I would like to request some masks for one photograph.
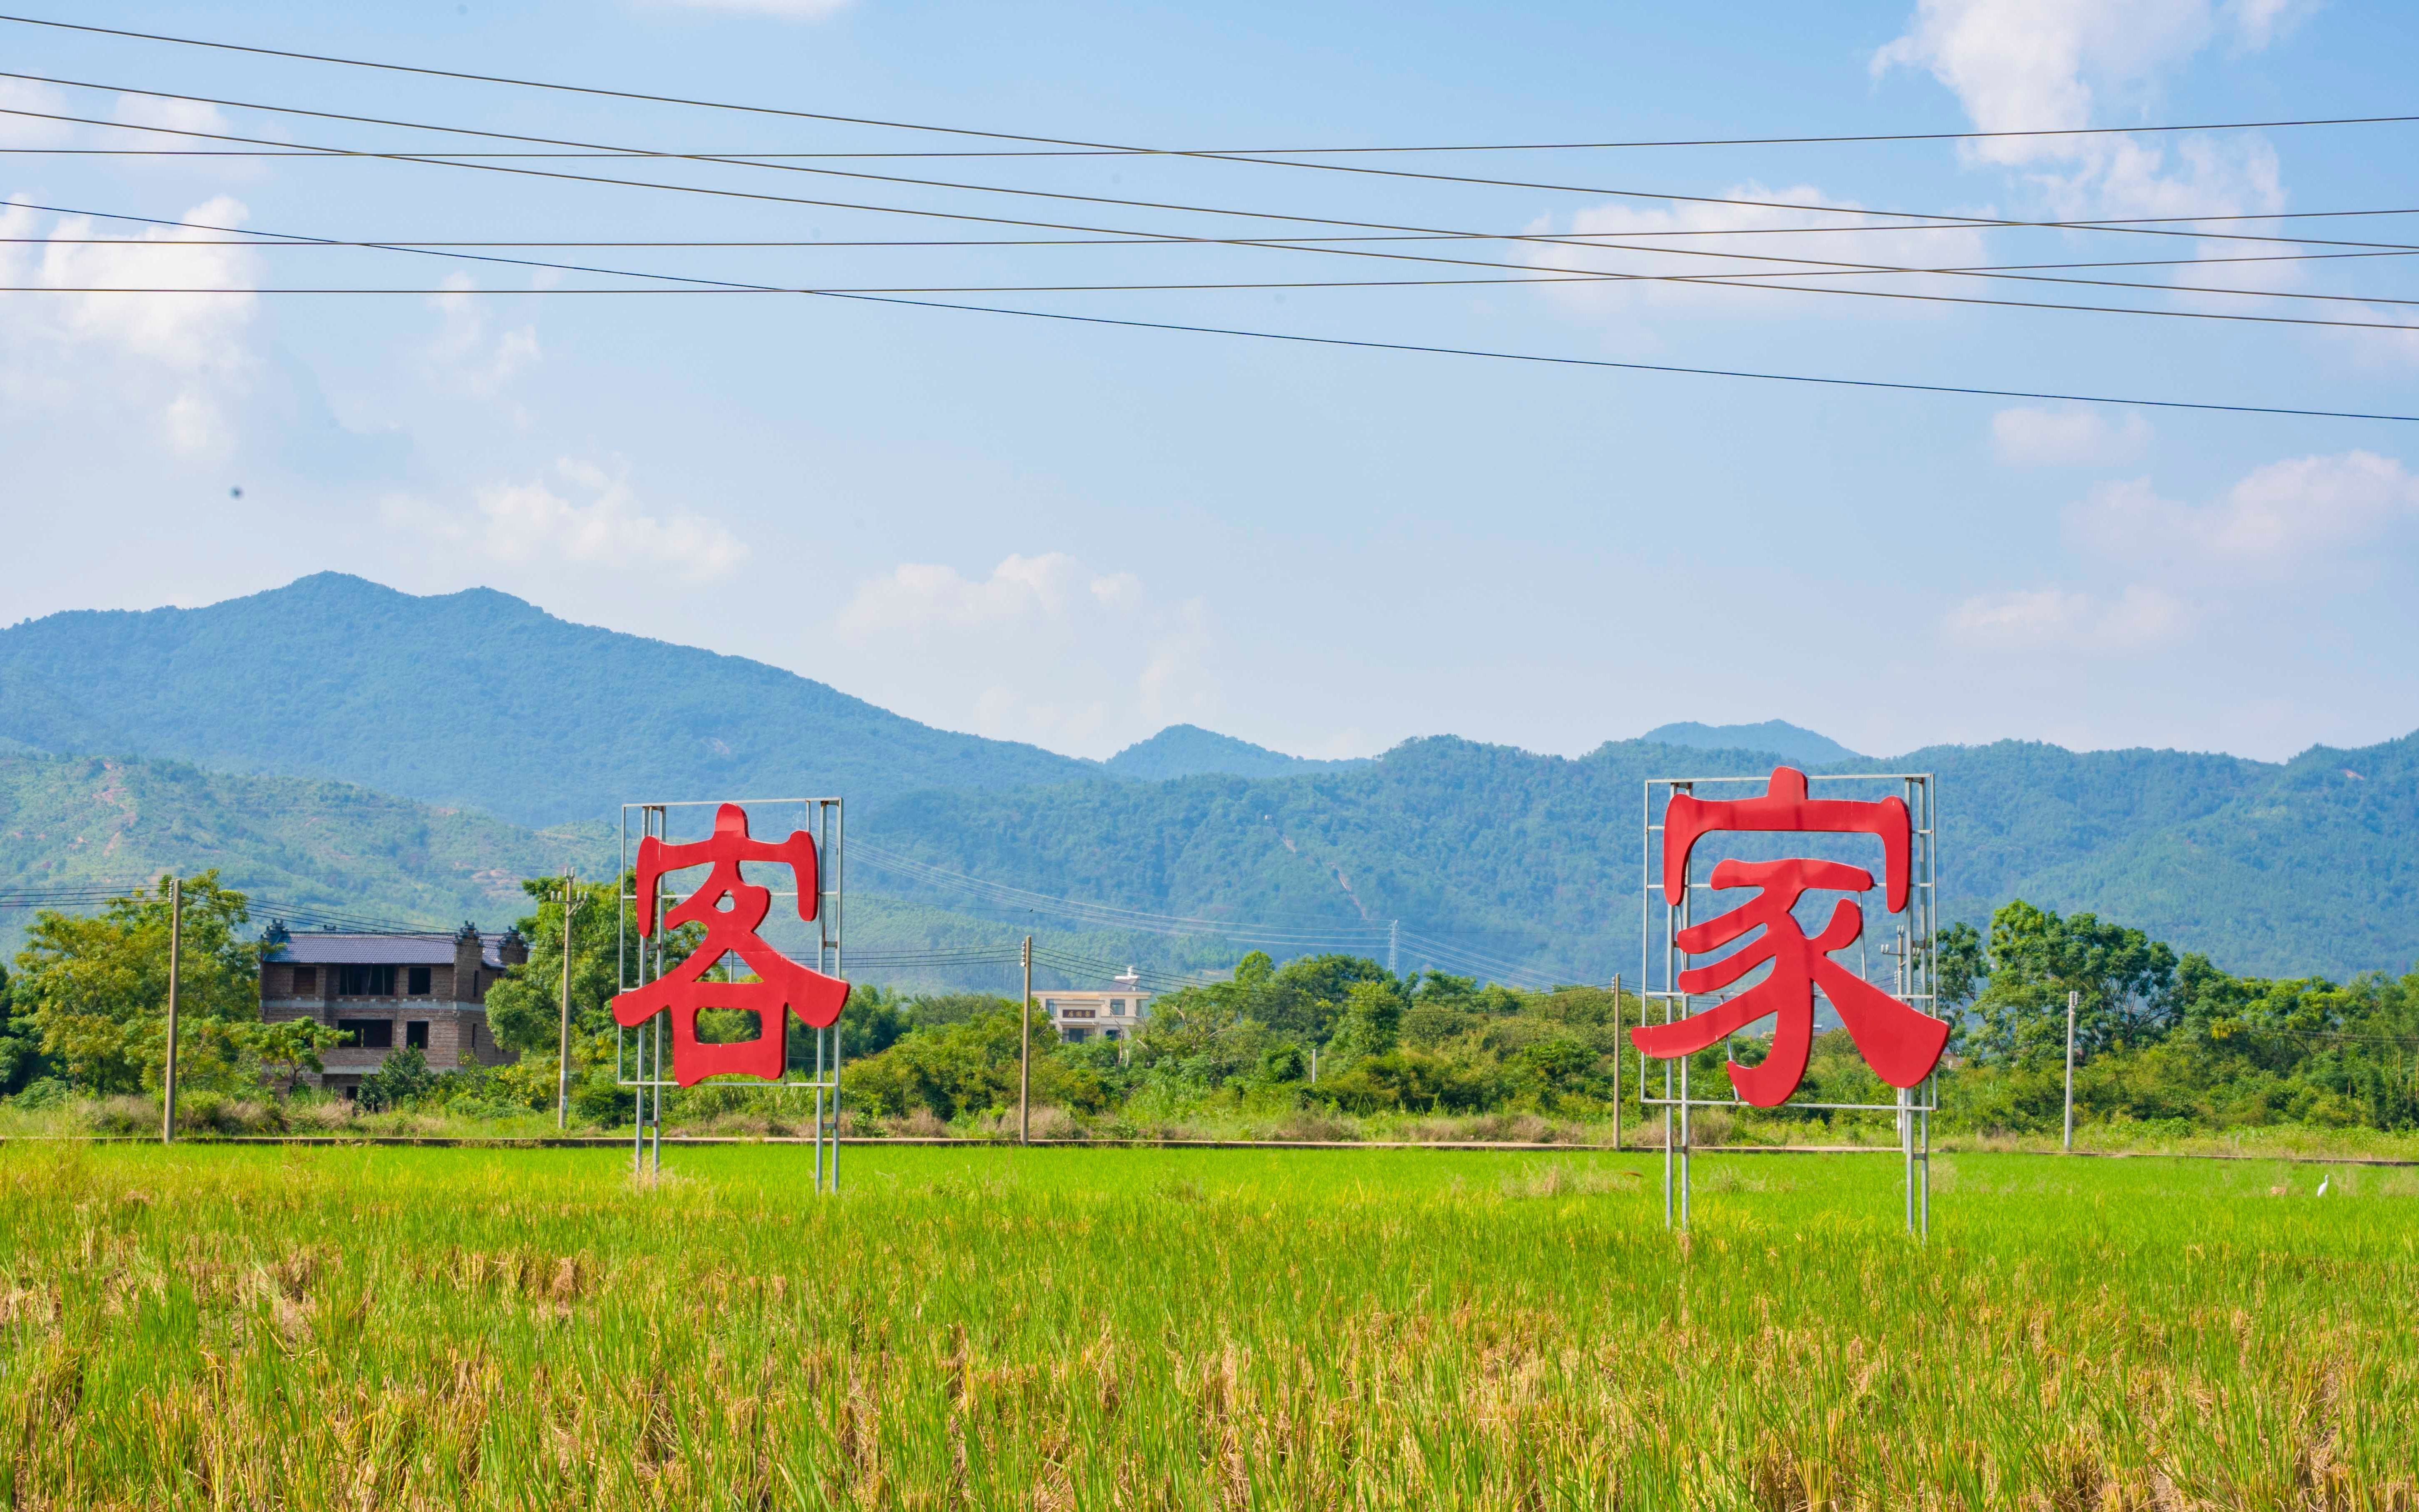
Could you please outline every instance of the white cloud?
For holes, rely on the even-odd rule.
[[[1031,557],[1011,553],[983,580],[969,580],[949,564],[901,563],[890,575],[864,583],[839,618],[840,630],[859,642],[879,635],[945,628],[979,629],[1062,619],[1086,586],[1080,563],[1065,553],[1052,552]]]
[[[2136,460],[2147,449],[2151,434],[2148,422],[2138,413],[2127,413],[2119,424],[2098,410],[2082,409],[2059,410],[2020,407],[2000,410],[1992,419],[1992,441],[1998,461],[2011,466],[2099,466]]]
[[[445,277],[443,292],[430,297],[427,303],[439,316],[439,330],[427,349],[427,356],[445,384],[481,399],[495,397],[512,378],[539,362],[543,355],[533,323],[523,324],[493,334],[474,280],[457,271]]]
[[[210,138],[237,134],[236,128],[216,105],[206,102],[123,93],[117,97],[110,117],[128,126],[160,128],[161,131],[88,131],[85,138],[97,145],[148,147],[159,150],[198,152],[245,150],[241,144],[214,141]],[[223,180],[254,180],[266,177],[267,165],[256,160],[239,157],[199,157],[127,161],[130,166],[201,175]],[[254,136],[277,135],[274,126],[241,132]]]
[[[601,564],[631,573],[660,575],[691,586],[727,578],[748,555],[747,546],[717,522],[684,511],[659,517],[641,510],[624,476],[567,456],[559,460],[548,477],[477,489],[470,511],[449,510],[408,496],[391,497],[382,506],[384,521],[442,546],[473,548],[486,558],[516,565]]]
[[[1978,129],[1992,131],[2039,131],[2093,126],[2108,95],[2134,103],[2163,72],[2189,59],[2217,37],[2222,23],[2209,0],[1919,0],[1905,33],[1875,53],[1870,65],[1876,77],[1899,67],[1926,69],[1954,93]],[[2068,155],[2072,138],[2005,138],[1973,145],[1970,151],[1982,161],[2012,164]],[[2276,0],[2242,0],[2226,8],[2237,33],[2249,45],[2264,45],[2285,6]]]
[[[2138,584],[2126,587],[2113,600],[2072,590],[2051,588],[1984,594],[1964,600],[1948,617],[1947,629],[1953,639],[1982,649],[2011,651],[2039,650],[2092,651],[2144,650],[2176,639],[2188,625],[2191,611],[2179,598],[2158,588]]]
[[[2357,451],[2281,460],[2251,471],[2211,504],[2196,506],[2161,497],[2147,478],[2103,485],[2068,513],[2068,532],[2088,570],[2130,583],[2111,594],[2058,586],[1987,594],[1966,599],[1949,614],[1944,626],[1952,640],[1985,650],[2147,651],[2205,628],[2244,634],[2252,620],[2269,620],[2352,587],[2362,563],[2389,560],[2390,536],[2419,525],[2419,481],[2396,459]],[[2292,580],[2298,575],[2324,584],[2332,594],[2280,593],[2243,586]]]
[[[1763,294],[1670,279],[1752,275],[1752,281],[1780,282],[1766,275],[1796,274],[1800,283],[1855,287],[1866,283],[1810,264],[1865,263],[1897,267],[1954,267],[1983,261],[1980,230],[1913,231],[1886,217],[1802,212],[1786,207],[1826,205],[1858,211],[1862,207],[1803,184],[1777,190],[1751,181],[1725,191],[1726,199],[1764,201],[1767,205],[1677,204],[1663,209],[1619,204],[1581,208],[1559,230],[1550,219],[1527,226],[1528,234],[1633,238],[1649,250],[1626,251],[1614,241],[1591,249],[1531,242],[1519,243],[1523,258],[1538,269],[1626,274],[1633,277],[1546,285],[1548,294],[1571,307],[1598,314],[1645,308],[1730,313],[1748,318],[1770,319],[1783,301],[1802,309],[1810,297],[1801,294]],[[1948,291],[1960,281],[1945,278],[1901,281],[1888,285],[1901,291]],[[1775,234],[1777,229],[1807,227],[1871,226],[1867,233],[1846,237],[1826,229],[1802,237]],[[1854,306],[1859,317],[1874,314],[1881,301],[1815,301]],[[1922,306],[1896,306],[1910,314]]]
[[[233,437],[228,407],[241,396],[252,363],[245,337],[257,310],[255,257],[239,247],[218,245],[222,227],[239,226],[249,214],[241,202],[221,194],[189,210],[180,225],[100,231],[84,217],[61,218],[44,232],[40,213],[14,200],[0,209],[0,237],[23,239],[0,243],[0,283],[45,290],[0,298],[0,361],[12,394],[39,394],[89,410],[97,394],[112,404],[150,411],[170,445],[185,454],[222,452]],[[116,245],[87,244],[96,236],[118,238]],[[107,292],[117,288],[193,292]]]
[[[118,95],[111,118],[127,125],[159,129],[159,132],[144,131],[144,136],[166,133],[235,134],[229,122],[216,105],[205,102],[128,93]],[[184,143],[156,142],[153,146],[204,147],[211,146],[207,141],[189,138]]]
[[[2223,37],[2250,51],[2264,47],[2298,16],[2296,0],[1920,0],[1904,34],[1875,53],[1870,63],[1876,78],[1902,67],[1927,71],[1955,94],[1974,126],[1984,131],[2032,131],[2123,124],[2114,117],[2152,104],[2160,79]],[[2283,208],[2286,197],[2274,149],[2257,136],[2171,139],[2156,144],[2119,135],[2006,136],[1961,146],[1967,162],[2019,169],[2057,218],[2268,213]],[[2223,275],[2230,285],[2268,289],[2289,283],[2288,264],[2239,265]],[[2210,283],[2206,270],[2180,272],[2178,282]]]
[[[2317,8],[2317,0],[2226,0],[2226,12],[2234,24],[2244,49],[2257,52],[2290,30]]]
[[[663,8],[711,11],[803,21],[821,20],[847,8],[852,0],[651,0],[652,4]]]
[[[2350,549],[2370,546],[2398,525],[2419,518],[2419,481],[2396,460],[2361,450],[2334,455],[2313,455],[2270,463],[2246,475],[2212,505],[2194,506],[2159,497],[2147,479],[2105,486],[2070,514],[2070,529],[2082,544],[2110,558],[2139,563],[2162,563],[2203,577],[2214,569],[2226,576],[2273,577],[2341,559]]]
[[[67,122],[39,119],[26,115],[0,115],[0,147],[45,147],[62,146],[71,138],[75,129]],[[0,108],[46,115],[69,114],[65,94],[53,86],[26,81],[0,78]]]
[[[982,577],[969,577],[948,563],[907,563],[863,583],[835,620],[841,641],[873,668],[870,680],[884,686],[914,685],[917,717],[1101,756],[1167,723],[1209,717],[1216,711],[1213,636],[1206,608],[1198,600],[1164,603],[1132,572],[1097,572],[1068,552],[1009,555]]]
[[[127,235],[125,246],[82,245],[72,239],[95,236],[93,223],[78,217],[59,221],[42,250],[36,281],[54,289],[193,289],[193,294],[85,292],[44,297],[75,336],[107,343],[179,370],[195,371],[225,365],[234,333],[251,320],[257,301],[254,294],[203,291],[252,288],[256,284],[255,258],[241,248],[215,243],[222,228],[239,227],[249,216],[242,203],[221,194],[187,212],[180,228],[148,227]]]

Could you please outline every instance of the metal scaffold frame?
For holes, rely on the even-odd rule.
[[[812,833],[819,856],[814,969],[843,980],[844,810],[840,797],[686,800],[626,803],[622,806],[620,898],[617,924],[617,994],[654,981],[681,962],[666,962],[666,927],[651,940],[636,938],[631,926],[637,902],[635,843],[651,837],[669,843],[668,825],[673,810],[717,810],[727,802],[749,810],[799,809],[803,822],[792,827]],[[745,1084],[778,1092],[809,1094],[812,1110],[813,1179],[816,1191],[837,1193],[842,1058],[839,1020],[826,1028],[807,1027],[811,1048],[794,1067],[786,1055],[782,1080]],[[615,1066],[617,1085],[635,1089],[637,1101],[633,1159],[633,1173],[661,1172],[661,1128],[665,1091],[679,1085],[668,1073],[667,1010],[634,1028],[616,1024]],[[681,901],[661,879],[657,918],[664,918]],[[768,887],[776,900],[796,897],[794,879],[790,888]],[[787,1032],[784,1026],[762,1026],[760,1033]]]
[[[1664,899],[1660,877],[1662,818],[1672,797],[1717,784],[1764,784],[1764,776],[1649,779],[1645,783],[1641,862],[1642,949],[1640,1020],[1645,1025],[1659,1003],[1662,1024],[1675,1023],[1749,989],[1760,976],[1718,992],[1694,995],[1680,990],[1679,981],[1689,962],[1677,938],[1694,920],[1697,895],[1715,890],[1691,855],[1677,899]],[[1890,995],[1926,1016],[1938,1018],[1937,781],[1934,773],[1808,776],[1809,792],[1847,784],[1894,784],[1908,809],[1910,884],[1906,909],[1894,917],[1895,935],[1882,952],[1895,958]],[[1641,1108],[1662,1108],[1666,1227],[1687,1227],[1690,1214],[1691,1110],[1751,1106],[1733,1090],[1718,1098],[1691,1091],[1688,1057],[1661,1060],[1637,1050]],[[1905,1227],[1910,1236],[1929,1237],[1930,1119],[1938,1105],[1936,1070],[1918,1085],[1900,1090],[1893,1103],[1829,1103],[1791,1099],[1766,1111],[1894,1113],[1903,1161]],[[1732,1048],[1739,1035],[1724,1039],[1726,1057],[1735,1062]],[[1661,1096],[1651,1095],[1660,1075]]]

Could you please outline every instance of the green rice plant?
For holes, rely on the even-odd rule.
[[[1693,1231],[1663,1228],[1660,1156],[1592,1152],[845,1148],[840,1196],[812,1195],[806,1149],[670,1144],[659,1181],[609,1150],[0,1145],[0,1488],[11,1507],[1634,1507],[2419,1508],[2419,1171],[2377,1167],[2302,1168],[2276,1164],[1964,1153],[1937,1161],[1932,1242],[1905,1238],[1891,1156],[1700,1154]]]

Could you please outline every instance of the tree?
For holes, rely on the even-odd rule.
[[[1981,936],[1973,925],[1960,920],[1934,933],[1938,978],[1936,1011],[1942,1014],[1956,1013],[1971,1002],[1990,973],[1990,960]]]
[[[1258,965],[1268,958],[1256,950],[1243,959],[1254,966],[1247,982],[1242,964],[1239,964],[1235,983],[1237,1011],[1278,1032],[1306,1042],[1324,1043],[1333,1033],[1352,987],[1358,982],[1382,983],[1392,988],[1395,980],[1383,964],[1371,959],[1333,953],[1300,958],[1264,974]]]
[[[489,987],[485,1004],[489,1027],[498,1043],[547,1061],[556,1058],[559,1043],[564,932],[563,879],[530,878],[521,887],[536,903],[536,912],[515,924],[529,945],[529,961]],[[575,1048],[592,1036],[611,1032],[609,1000],[619,989],[619,947],[624,939],[615,928],[621,888],[611,881],[578,884],[571,934],[572,956],[571,996]],[[634,922],[625,933],[627,942],[637,942]]]
[[[2065,917],[2017,899],[1995,912],[1990,932],[1990,983],[1974,1004],[1980,1022],[1970,1041],[1984,1058],[2027,1061],[2047,1059],[2062,1052],[2067,994],[2080,994],[2076,1018],[2077,1054],[2088,1057],[2113,1048],[2141,1047],[2165,1038],[2177,1023],[2177,957],[2170,948],[2137,930],[2104,922],[2089,912]]]
[[[246,1026],[252,1031],[248,1049],[262,1079],[282,1095],[290,1095],[304,1073],[318,1073],[325,1070],[318,1051],[342,1042],[346,1036],[331,1026],[313,1018],[298,1018]]]
[[[1343,1014],[1332,1041],[1340,1057],[1388,1055],[1398,1047],[1404,1010],[1403,998],[1393,980],[1355,980],[1349,986]]]
[[[1022,1023],[1021,1005],[1002,1002],[994,1012],[943,1027],[906,1034],[885,1052],[847,1065],[842,1075],[849,1103],[882,1116],[897,1117],[921,1107],[944,1119],[1016,1106]],[[1052,1038],[1033,1042],[1032,1096],[1036,1104],[1066,1106],[1086,1113],[1099,1110],[1107,1101],[1100,1072],[1072,1062]]]
[[[154,890],[114,898],[97,916],[80,917],[46,910],[37,916],[11,987],[12,1002],[40,1033],[41,1050],[79,1090],[98,1094],[135,1092],[160,1086],[165,1053],[170,879],[163,874]],[[221,887],[214,869],[183,880],[179,983],[179,1082],[197,1088],[231,1087],[240,1079],[258,1027],[258,964],[261,947],[239,937],[249,918],[245,895]]]
[[[390,1053],[376,1071],[362,1077],[356,1094],[359,1106],[371,1111],[390,1110],[407,1107],[437,1088],[440,1079],[428,1064],[424,1052],[414,1045]]]
[[[8,972],[0,967],[0,1095],[14,1095],[49,1072],[51,1064],[41,1052],[41,1034],[23,1007],[16,1002]]]

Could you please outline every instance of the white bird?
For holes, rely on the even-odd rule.
[[[2321,1197],[2327,1194],[2331,1179],[2331,1174],[2323,1177],[2317,1189],[2315,1195]]]

